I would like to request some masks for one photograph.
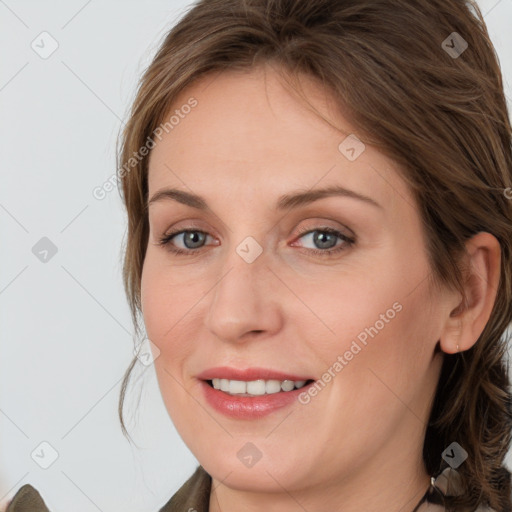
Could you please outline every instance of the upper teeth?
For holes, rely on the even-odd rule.
[[[214,388],[232,394],[239,394],[260,395],[276,393],[282,391],[290,391],[296,388],[300,388],[304,386],[307,381],[298,381],[286,380],[282,381],[276,380],[263,380],[245,381],[214,378],[212,382]]]

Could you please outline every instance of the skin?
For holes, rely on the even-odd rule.
[[[162,188],[173,187],[203,196],[210,208],[206,213],[169,199],[152,203],[149,208],[150,231],[141,284],[142,309],[148,337],[159,350],[154,364],[164,403],[182,439],[213,479],[210,511],[312,511],[375,512],[412,510],[430,483],[421,456],[426,424],[444,353],[466,350],[474,344],[490,316],[499,277],[499,243],[490,233],[479,233],[468,244],[472,271],[468,280],[469,308],[458,308],[462,298],[457,291],[432,289],[422,224],[417,206],[397,170],[397,164],[369,145],[355,161],[349,161],[337,148],[347,135],[357,133],[319,84],[303,76],[303,88],[314,107],[339,128],[335,129],[320,118],[286,86],[275,69],[268,65],[243,73],[230,71],[204,77],[183,91],[172,106],[175,110],[193,96],[199,104],[156,144],[149,158],[149,198]],[[397,302],[403,307],[307,405],[297,403],[257,420],[231,419],[213,410],[203,398],[196,374],[214,366],[261,367],[321,378],[364,329],[374,325]],[[327,197],[292,211],[276,211],[274,207],[280,195],[337,184],[373,198],[381,208],[350,197]],[[181,234],[169,243],[194,255],[174,255],[157,241],[173,229],[187,229],[209,233],[200,249],[188,249]],[[346,247],[330,258],[312,252],[327,247],[297,229],[318,230],[327,226],[357,238],[353,246],[334,236],[329,247]],[[253,263],[247,263],[235,250],[248,235],[254,238],[264,251]],[[242,464],[236,454],[248,441],[255,445],[263,456],[251,469]]]

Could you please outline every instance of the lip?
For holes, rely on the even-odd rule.
[[[275,411],[288,407],[298,400],[299,395],[314,384],[314,378],[290,374],[263,368],[257,368],[239,369],[227,367],[215,367],[207,370],[197,375],[202,392],[206,401],[212,408],[228,417],[247,420],[261,418],[270,414]],[[215,389],[206,381],[215,378],[222,378],[232,380],[241,380],[248,381],[261,379],[266,380],[274,380],[313,381],[299,389],[295,389],[291,391],[274,393],[251,397],[231,395],[220,390]]]
[[[295,389],[291,391],[274,393],[251,397],[231,395],[220,390],[215,389],[209,385],[206,381],[200,379],[199,383],[206,401],[212,408],[226,416],[237,419],[249,420],[261,418],[270,414],[275,411],[291,406],[294,402],[298,402],[299,395],[313,385],[314,381],[306,385],[299,389]]]
[[[269,369],[257,367],[253,367],[245,369],[238,369],[224,366],[222,367],[217,367],[206,370],[196,376],[198,379],[205,380],[211,380],[214,378],[222,378],[232,380],[238,380],[249,381],[262,379],[265,380],[290,380],[297,381],[314,379],[314,377],[294,374],[289,374]]]

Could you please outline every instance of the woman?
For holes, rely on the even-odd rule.
[[[512,182],[511,132],[499,67],[478,9],[460,1],[210,1],[197,3],[169,34],[143,78],[124,136],[120,156],[120,178],[129,221],[124,276],[135,322],[140,311],[155,357],[155,366],[164,402],[178,431],[201,465],[189,484],[202,498],[186,487],[168,506],[205,510],[410,510],[427,506],[423,497],[453,510],[511,510],[510,476],[503,463],[510,441],[511,414],[503,335],[511,319],[511,202],[506,195]],[[444,477],[444,499],[430,484],[446,467],[455,471]]]
[[[242,510],[291,511],[511,511],[511,477],[503,462],[510,445],[512,418],[505,334],[512,317],[512,136],[499,65],[478,7],[461,0],[204,0],[197,3],[169,33],[143,78],[121,141],[118,177],[129,220],[123,275],[137,333],[149,339],[160,389],[171,419],[201,466],[161,510],[226,512]],[[123,400],[136,357],[124,377],[119,410],[124,433]]]

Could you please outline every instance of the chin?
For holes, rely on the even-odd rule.
[[[212,455],[211,450],[203,457],[195,453],[197,459],[210,476],[233,489],[264,493],[273,492],[282,492],[283,487],[289,490],[304,488],[305,482],[309,479],[306,473],[308,465],[303,459],[300,467],[304,468],[304,475],[298,473],[298,463],[293,456],[288,456],[274,453],[265,460],[265,455],[251,466],[245,466],[238,458],[234,449],[234,457],[226,457],[226,450]]]
[[[292,468],[281,468],[279,473],[274,470],[273,466],[265,465],[261,460],[256,466],[249,468],[245,468],[235,464],[214,463],[210,466],[203,466],[212,477],[233,489],[241,490],[250,492],[263,493],[282,492],[283,487],[287,489],[294,489],[297,485],[297,475],[294,475],[292,482],[291,477]]]

